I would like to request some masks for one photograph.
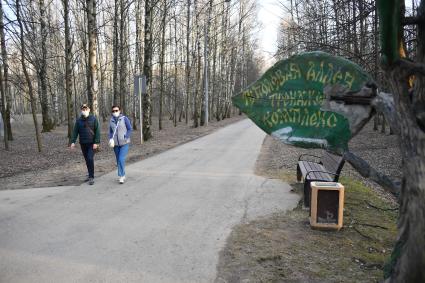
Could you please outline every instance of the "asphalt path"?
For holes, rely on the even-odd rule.
[[[86,184],[74,187],[43,188],[8,191],[0,191],[0,282],[214,282],[219,255],[234,225],[276,212],[294,208],[299,197],[291,192],[289,185],[281,181],[261,177],[254,174],[254,168],[265,134],[249,120],[243,120],[203,137],[126,167],[127,180],[125,184],[119,186],[115,171],[96,179],[93,187]]]

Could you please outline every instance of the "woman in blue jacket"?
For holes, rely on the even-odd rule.
[[[132,133],[132,128],[130,120],[125,116],[121,114],[119,106],[114,105],[112,108],[112,116],[110,121],[109,134],[109,143],[111,147],[113,147],[115,153],[117,164],[118,169],[119,183],[123,184],[125,180],[125,160],[129,149],[131,133]]]

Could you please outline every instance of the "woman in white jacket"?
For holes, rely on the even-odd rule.
[[[110,121],[109,134],[109,143],[110,147],[113,147],[116,158],[118,170],[119,183],[123,184],[125,180],[125,160],[129,149],[130,141],[130,137],[132,132],[132,128],[130,120],[125,116],[121,114],[119,106],[114,105],[112,108],[112,116]]]

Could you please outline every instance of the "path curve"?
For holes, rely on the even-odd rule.
[[[75,187],[43,188],[11,191],[0,191],[0,282],[213,282],[216,277],[216,267],[219,253],[234,225],[275,212],[293,208],[300,198],[291,192],[289,185],[278,180],[267,179],[254,174],[254,168],[265,134],[249,120],[243,120],[203,137],[127,167],[127,182],[123,185],[118,185],[115,171],[97,179],[94,186],[83,185]]]

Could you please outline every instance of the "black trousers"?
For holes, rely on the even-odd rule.
[[[94,178],[94,156],[93,143],[89,144],[80,144],[81,148],[86,164],[88,172],[89,178]]]

